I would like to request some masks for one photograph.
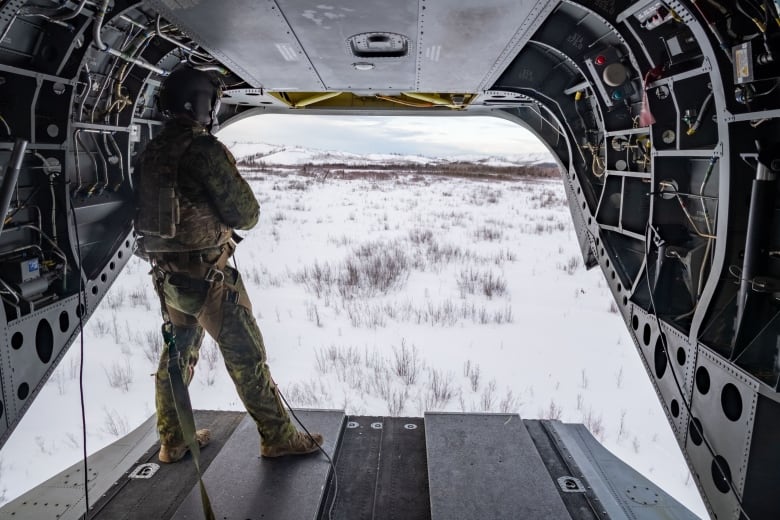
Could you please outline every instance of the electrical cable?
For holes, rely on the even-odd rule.
[[[712,89],[709,93],[705,98],[699,110],[697,117],[692,125],[690,125],[686,133],[690,136],[694,135],[698,130],[702,123],[703,117],[708,110],[714,96]]]
[[[300,419],[297,417],[289,403],[280,390],[278,386],[276,386],[276,391],[284,403],[287,407],[289,412],[310,439],[313,442],[317,445],[319,450],[326,458],[332,470],[334,487],[333,498],[328,510],[328,520],[332,520],[332,513],[337,499],[338,491],[338,481],[337,472],[335,464],[330,456],[319,443],[314,440],[313,436]]]
[[[712,457],[715,465],[737,501],[737,505],[745,520],[752,520],[744,508],[740,497],[730,477],[726,473],[718,460],[714,450],[704,434],[703,429],[693,421],[692,405],[688,401],[675,371],[673,361],[669,352],[667,341],[653,296],[653,289],[650,280],[649,260],[650,256],[650,231],[660,238],[660,234],[656,231],[648,220],[646,227],[644,251],[645,256],[644,263],[645,274],[652,311],[648,311],[656,321],[662,346],[677,390],[688,414],[690,427],[695,429]],[[693,366],[697,363],[698,353],[697,347]]]
[[[12,135],[11,129],[6,120],[0,114],[0,124],[1,122],[6,130],[8,136],[11,137]]]
[[[82,440],[84,471],[85,520],[89,520],[89,516],[88,463],[86,415],[84,393],[84,363],[85,353],[83,317],[86,311],[86,289],[82,273],[82,256],[76,213],[72,198],[70,206],[74,228],[74,234],[76,242],[76,248],[78,256],[78,266],[77,273],[79,280],[79,286],[77,310],[77,315],[79,319],[80,345],[79,387],[82,425]]]
[[[700,4],[700,0],[691,0],[693,4],[717,41],[721,49],[730,63],[733,63],[733,59],[730,46],[718,29],[714,22],[710,20],[703,10]]]

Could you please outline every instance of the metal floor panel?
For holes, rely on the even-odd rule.
[[[158,465],[159,469],[149,478],[131,478],[128,471],[96,504],[90,520],[169,520],[178,506],[197,482],[197,474],[190,455],[186,455],[178,464],[159,464],[157,457],[159,446],[155,427],[156,415],[149,419],[154,434],[151,442],[138,445],[147,450],[129,469],[135,469],[140,464],[148,463]],[[214,459],[218,457],[222,448],[245,416],[247,412],[229,411],[207,411],[195,410],[194,414],[198,428],[208,428],[211,432],[211,443],[201,451],[200,464],[204,472]]]
[[[247,415],[203,476],[216,517],[225,520],[314,520],[318,518],[330,476],[330,466],[326,458],[320,453],[299,457],[285,457],[277,459],[264,459],[259,456],[260,439],[254,421]],[[324,436],[324,449],[332,457],[343,428],[344,414],[340,411],[297,410],[296,414],[310,432],[321,432]],[[174,520],[202,520],[203,516],[199,489],[196,484],[173,516]]]
[[[483,519],[500,520],[521,519],[525,520],[548,519],[564,520],[571,518],[519,415],[513,414],[476,414],[426,413],[425,417],[431,509],[431,519],[436,520],[464,520]]]

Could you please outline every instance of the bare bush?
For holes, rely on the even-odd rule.
[[[319,349],[315,351],[315,362],[318,369],[321,373],[338,372],[345,373],[349,368],[361,365],[361,355],[357,348],[349,346],[347,347],[342,347],[334,345],[328,347]]]
[[[474,234],[475,238],[480,240],[491,241],[496,241],[501,240],[503,234],[501,230],[497,227],[493,227],[481,226],[475,230]]]
[[[399,416],[403,413],[408,397],[408,389],[401,390],[392,390],[389,397],[386,401],[388,405],[388,412],[390,416],[395,417]]]
[[[316,304],[312,302],[306,302],[306,309],[307,319],[315,324],[319,327],[323,327],[318,308]]]
[[[580,256],[573,255],[564,263],[558,263],[557,268],[565,272],[569,275],[574,275],[580,265]]]
[[[506,290],[506,281],[500,275],[496,275],[492,270],[482,271],[476,271],[472,268],[463,269],[458,273],[456,281],[462,297],[468,294],[474,294],[478,291],[489,298],[505,294]]]
[[[285,396],[292,406],[316,407],[321,406],[323,402],[330,402],[330,393],[321,380],[316,380],[312,379],[302,383],[295,383],[287,387],[285,391]]]
[[[409,260],[405,250],[398,242],[389,243],[375,242],[369,242],[355,249],[353,258],[348,258],[343,265],[339,282],[339,293],[346,297],[357,295],[372,295],[378,293],[386,293],[391,289],[402,285],[409,276]],[[354,280],[357,280],[357,291],[355,291],[356,285]]]
[[[534,207],[539,208],[552,208],[562,206],[565,204],[565,200],[558,191],[546,189],[542,191],[534,193],[531,198],[532,202],[535,202]]]
[[[425,405],[427,410],[439,409],[445,407],[454,396],[455,392],[451,374],[445,374],[435,369],[429,370],[429,377],[426,390]]]
[[[617,438],[618,442],[622,441],[626,434],[627,434],[625,420],[626,422],[626,418],[627,410],[621,409],[619,424]]]
[[[547,409],[541,414],[545,419],[550,420],[560,420],[563,414],[563,409],[555,401],[551,399]]]
[[[143,333],[143,351],[144,355],[153,365],[157,365],[160,360],[163,340],[160,333],[156,330],[148,330]]]
[[[466,201],[474,205],[481,206],[487,204],[496,204],[503,194],[500,190],[491,189],[486,187],[481,187],[468,193]]]
[[[517,413],[522,405],[522,401],[517,397],[515,397],[511,389],[507,389],[506,393],[499,403],[499,411],[502,413]]]
[[[386,316],[394,314],[394,309],[392,305],[373,305],[362,302],[358,303],[347,302],[343,305],[352,326],[357,328],[358,327],[376,328],[386,326]]]
[[[330,291],[335,279],[330,265],[326,264],[320,265],[316,260],[312,267],[304,267],[303,271],[293,275],[293,281],[303,284],[307,290],[312,292],[319,298],[328,291]]]
[[[125,392],[129,392],[129,387],[133,380],[133,374],[129,363],[126,359],[124,362],[114,362],[108,369],[104,368],[109,384],[112,388],[116,388]]]
[[[67,387],[65,373],[61,370],[58,369],[53,372],[52,375],[46,383],[47,384],[54,384],[57,389],[58,395],[64,395]]]
[[[410,260],[405,250],[399,242],[368,242],[354,249],[352,255],[336,266],[316,263],[311,267],[307,267],[292,277],[295,282],[302,284],[319,298],[334,290],[344,299],[351,299],[361,296],[372,296],[378,294],[384,294],[403,285],[408,277],[410,269]]]
[[[496,380],[491,380],[483,389],[482,393],[480,397],[480,404],[481,410],[486,412],[492,410],[495,403]]]
[[[152,309],[151,308],[149,297],[145,285],[138,285],[133,289],[132,289],[129,295],[131,305],[135,307],[142,307],[148,310]]]
[[[414,229],[409,232],[409,239],[413,244],[418,245],[429,244],[433,242],[434,233],[430,229],[422,230],[418,229]]]
[[[400,348],[393,348],[394,358],[394,370],[396,375],[401,378],[404,384],[408,386],[416,383],[420,368],[416,346],[412,345],[411,348],[407,347],[405,340],[402,339]]]
[[[429,267],[437,268],[450,262],[469,259],[475,256],[470,250],[464,250],[458,246],[448,243],[441,243],[434,239],[428,243],[424,252],[424,256]]]
[[[104,432],[114,437],[120,437],[125,435],[129,431],[128,423],[125,417],[121,415],[115,410],[110,410],[105,407],[103,408],[104,414],[104,423],[102,429]]]
[[[205,382],[207,386],[212,386],[215,384],[221,357],[221,352],[217,344],[213,340],[209,339],[202,344],[200,351],[200,357],[206,366],[205,377]]]
[[[603,423],[603,419],[601,415],[596,415],[590,407],[587,412],[582,417],[582,421],[594,437],[596,437],[599,441],[603,442],[605,438],[605,428]]]
[[[111,323],[105,320],[99,319],[101,318],[97,318],[91,322],[95,324],[93,329],[95,334],[100,337],[110,334],[111,330]]]
[[[118,285],[111,288],[106,296],[106,301],[109,308],[113,310],[117,310],[125,305],[126,294],[124,288]]]
[[[480,379],[480,366],[477,364],[472,364],[469,359],[464,365],[464,375],[469,379],[471,391],[475,392],[479,389]]]

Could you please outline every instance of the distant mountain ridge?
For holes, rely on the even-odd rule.
[[[432,157],[421,155],[390,153],[373,153],[361,154],[338,151],[321,150],[299,146],[286,146],[261,143],[234,142],[226,143],[233,154],[240,163],[267,166],[293,167],[306,164],[313,165],[331,165],[335,164],[361,167],[390,164],[417,166],[424,165],[428,166],[467,163],[493,167],[540,166],[556,166],[553,157],[547,153],[532,153],[497,155],[493,154],[459,154],[442,157]]]

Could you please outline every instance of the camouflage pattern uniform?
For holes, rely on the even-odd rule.
[[[249,229],[257,223],[260,208],[251,188],[240,175],[230,152],[200,124],[184,118],[177,118],[167,123],[161,134],[151,141],[143,153],[137,185],[140,220],[157,214],[158,180],[152,177],[165,168],[176,168],[179,215],[174,238],[146,235],[141,238],[141,246],[155,266],[163,281],[161,285],[179,351],[182,371],[186,385],[191,381],[205,330],[217,342],[229,373],[246,408],[257,424],[264,446],[287,442],[296,432],[281,402],[268,368],[262,336],[253,315],[250,301],[238,271],[225,265],[235,246],[231,243],[232,228]],[[162,444],[170,446],[182,445],[183,441],[169,383],[167,349],[163,349],[156,377],[156,401],[158,430]]]

